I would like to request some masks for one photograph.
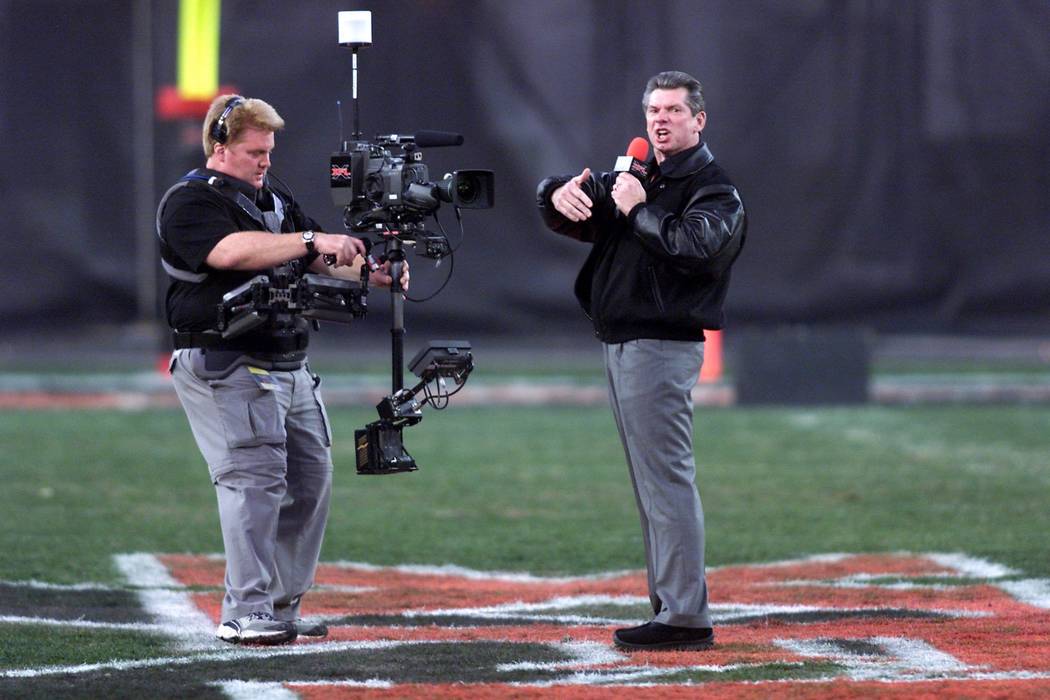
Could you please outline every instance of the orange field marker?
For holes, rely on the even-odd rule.
[[[719,381],[723,374],[723,332],[719,330],[709,330],[705,332],[704,356],[699,376],[700,383],[713,383]]]

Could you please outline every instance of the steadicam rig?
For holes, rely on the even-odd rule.
[[[316,274],[299,274],[288,266],[282,266],[270,274],[260,274],[226,294],[218,308],[218,328],[223,338],[231,339],[265,324],[274,325],[279,316],[299,316],[316,321],[329,321],[349,324],[353,319],[364,317],[367,312],[367,285],[363,283],[359,286],[347,280]]]
[[[462,229],[461,209],[488,209],[494,207],[494,174],[488,170],[457,170],[432,183],[420,148],[462,145],[462,135],[437,131],[418,131],[413,134],[379,134],[372,140],[364,140],[360,131],[357,89],[357,50],[372,44],[370,11],[339,12],[339,44],[353,51],[353,100],[354,128],[352,140],[340,140],[340,149],[330,159],[330,183],[334,203],[343,209],[344,226],[353,234],[363,236],[384,247],[377,260],[390,263],[392,324],[391,330],[392,392],[376,406],[380,419],[355,432],[357,471],[362,474],[385,474],[417,470],[415,461],[404,448],[401,430],[422,420],[421,408],[427,404],[443,409],[451,396],[460,390],[475,366],[467,341],[432,341],[413,358],[409,368],[421,379],[412,389],[404,389],[403,369],[404,313],[405,290],[400,286],[406,246],[414,247],[419,255],[439,261],[448,257],[450,277],[454,251],[437,215],[442,203],[451,204]],[[439,232],[428,231],[423,221],[432,216]]]

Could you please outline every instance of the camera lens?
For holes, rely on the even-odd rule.
[[[461,176],[457,183],[456,190],[459,201],[465,203],[471,203],[478,197],[478,183],[476,177],[465,177]]]

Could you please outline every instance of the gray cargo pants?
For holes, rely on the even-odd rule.
[[[694,628],[711,627],[704,562],[705,533],[701,501],[695,485],[695,464],[692,443],[693,430],[691,389],[695,385],[703,356],[703,343],[646,339],[603,345],[612,408],[625,453],[640,516],[647,566],[649,593],[657,623]]]
[[[222,621],[257,612],[271,613],[279,620],[297,619],[302,595],[312,586],[328,514],[333,468],[330,454],[331,432],[321,396],[308,369],[267,372],[243,365],[222,379],[201,379],[201,349],[183,349],[174,352],[171,367],[174,385],[215,486],[226,557],[225,595],[222,607]]]

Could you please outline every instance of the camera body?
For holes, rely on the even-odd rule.
[[[344,224],[351,232],[366,233],[378,230],[397,235],[403,240],[423,243],[417,252],[425,257],[440,258],[449,252],[441,237],[428,233],[423,225],[424,219],[436,213],[443,201],[458,209],[486,209],[494,206],[494,174],[487,170],[456,170],[437,182],[430,181],[429,169],[423,160],[420,144],[436,146],[457,145],[463,141],[461,136],[444,132],[417,132],[416,135],[380,135],[373,141],[348,141],[343,143],[341,150],[333,154],[330,161],[330,183],[334,204],[343,208]]]

